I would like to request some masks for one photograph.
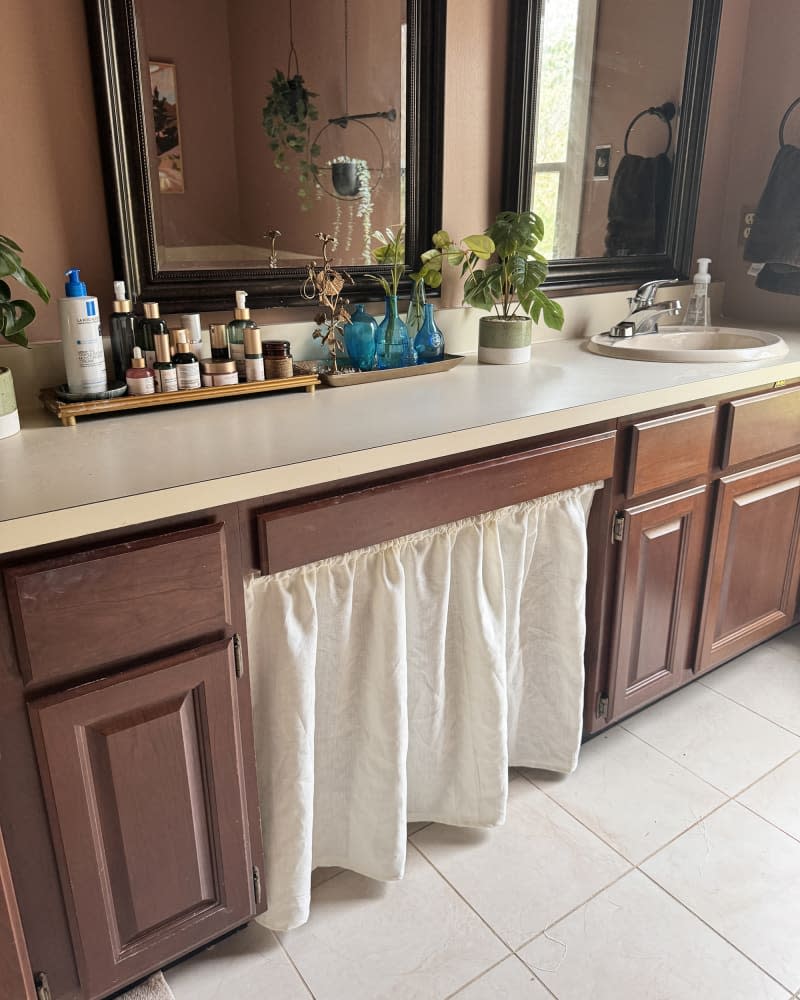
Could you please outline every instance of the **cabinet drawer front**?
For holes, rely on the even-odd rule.
[[[711,453],[715,422],[715,407],[707,407],[700,410],[635,423],[632,428],[632,447],[626,494],[628,498],[649,493],[668,486],[677,485],[705,474],[711,465]]]
[[[790,449],[800,448],[800,385],[733,402],[726,404],[727,427],[722,464],[723,468],[761,460],[766,456]]]
[[[238,696],[231,641],[214,643],[121,676],[30,702],[29,710],[54,841],[58,846],[60,872],[84,997],[104,996],[245,921],[254,911],[238,718]]]
[[[21,670],[27,683],[43,684],[77,677],[130,660],[159,654],[200,637],[221,638],[231,617],[223,524],[213,524],[127,543],[98,548],[57,559],[34,562],[5,570],[5,580]]]
[[[274,573],[427,529],[612,476],[616,431],[612,431],[445,471],[256,515],[262,573]]]

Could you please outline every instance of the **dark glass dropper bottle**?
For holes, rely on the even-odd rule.
[[[114,377],[117,382],[125,382],[127,369],[131,366],[134,345],[136,347],[136,319],[131,306],[131,301],[127,299],[125,285],[123,281],[114,281],[114,297],[113,308],[110,318],[110,336],[114,373]]]
[[[136,333],[136,346],[139,346],[146,361],[147,367],[152,368],[156,360],[154,338],[156,334],[168,334],[167,324],[160,316],[160,311],[158,303],[146,301],[143,305],[145,316],[138,321]]]

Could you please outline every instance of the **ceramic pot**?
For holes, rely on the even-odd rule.
[[[16,402],[12,376],[10,370],[5,367],[0,367],[0,439],[14,435],[20,431],[19,417]]]
[[[333,187],[337,194],[343,197],[354,197],[358,194],[359,188],[359,181],[355,162],[336,162],[331,165]]]
[[[485,316],[480,318],[478,360],[483,363],[494,364],[520,364],[530,362],[533,321],[528,317],[524,316],[507,319],[495,316]]]

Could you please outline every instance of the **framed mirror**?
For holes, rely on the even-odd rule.
[[[693,240],[722,0],[510,0],[510,18],[503,207],[536,211],[545,221],[544,253],[551,259],[547,287],[569,287],[637,284],[654,278],[685,277],[691,273]]]
[[[323,6],[310,0],[86,0],[115,265],[135,299],[160,301],[165,311],[228,309],[238,288],[247,290],[251,307],[305,304],[300,294],[307,261],[321,257],[318,231],[338,237],[336,260],[353,278],[352,299],[380,299],[380,286],[364,276],[388,271],[369,262],[373,230],[404,224],[407,262],[413,264],[441,224],[442,153],[446,0],[332,0]]]

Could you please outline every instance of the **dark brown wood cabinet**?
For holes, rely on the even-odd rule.
[[[29,708],[81,981],[86,998],[102,997],[187,951],[246,921],[255,911],[253,868],[250,854],[244,769],[239,733],[239,709],[233,639],[208,645],[117,677],[32,701]]]
[[[800,456],[720,479],[706,591],[698,669],[705,670],[725,661],[790,626],[796,615],[800,574]]]
[[[693,651],[693,643],[701,593],[707,499],[707,488],[700,487],[683,493],[632,507],[619,514],[616,522],[623,537],[619,571],[616,616],[612,640],[611,671],[614,682],[610,694],[610,717],[616,718],[673,689],[682,682]]]
[[[597,680],[587,730],[592,733],[636,710],[786,628],[797,620],[800,589],[800,456],[779,457],[800,441],[800,385],[717,402],[676,414],[647,414],[621,424],[610,535],[618,539],[608,572],[613,598],[606,658],[586,665],[605,680]]]
[[[32,972],[46,975],[52,1000],[94,1000],[105,997],[242,924],[265,907],[264,871],[255,769],[238,508],[230,508],[99,537],[90,544],[57,546],[2,561],[4,600],[0,605],[0,812]]]

